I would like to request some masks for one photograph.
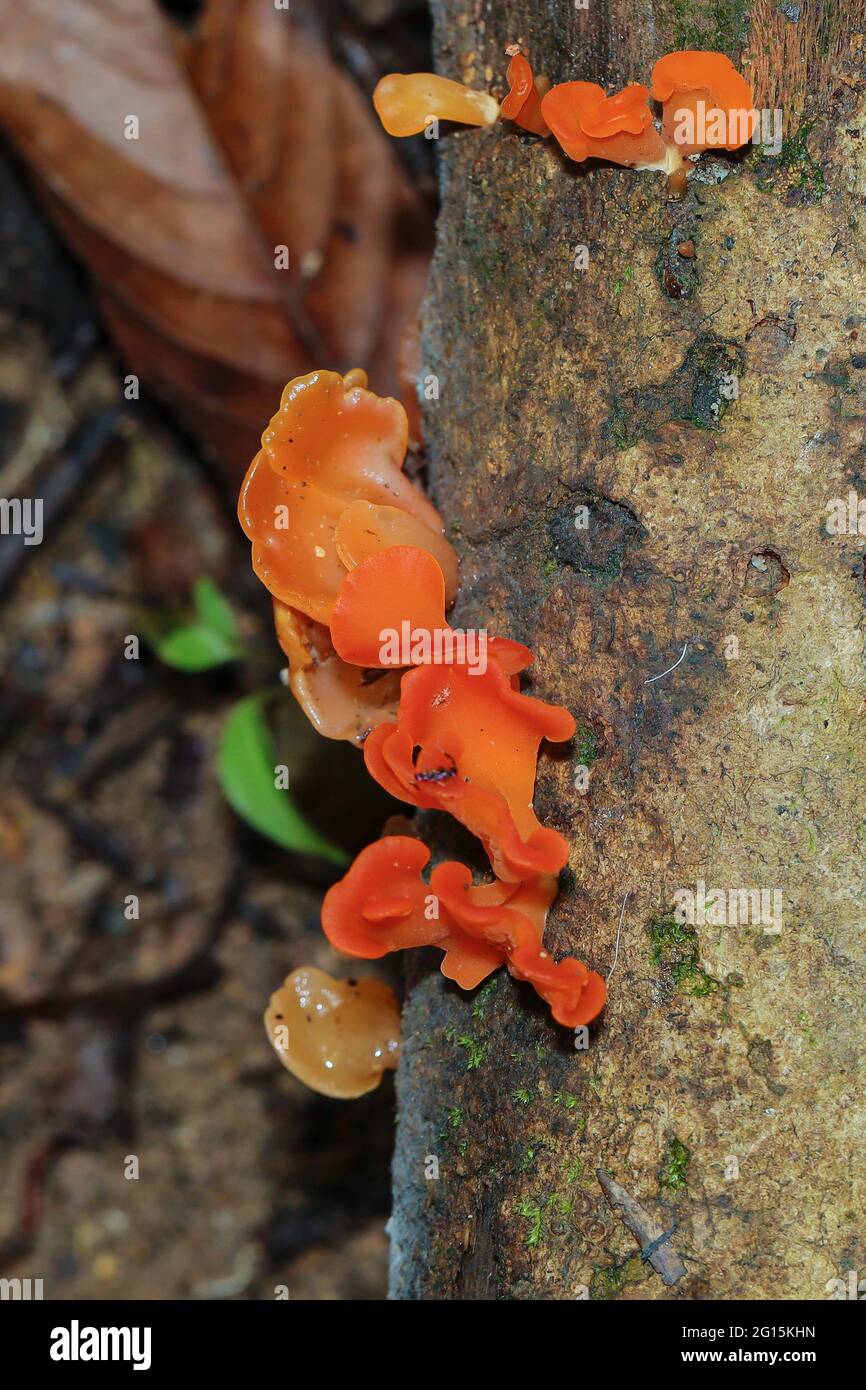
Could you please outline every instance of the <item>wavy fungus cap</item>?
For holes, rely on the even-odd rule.
[[[418,666],[403,675],[397,724],[380,724],[364,742],[365,765],[377,781],[394,796],[417,806],[448,811],[482,841],[496,875],[505,881],[518,881],[540,873],[556,873],[568,861],[568,844],[558,832],[539,825],[532,803],[538,752],[542,740],[563,741],[573,736],[575,724],[569,711],[522,695],[513,685],[515,681],[494,658],[480,675],[461,664]]]
[[[542,114],[541,103],[547,84],[540,89],[528,59],[518,51],[511,58],[507,71],[507,79],[511,88],[501,104],[501,114],[529,132],[543,136],[550,135],[550,129]]]
[[[689,50],[667,54],[656,63],[652,77],[652,97],[663,104],[663,133],[667,141],[677,147],[684,156],[700,153],[709,148],[737,149],[752,138],[757,120],[751,87],[726,55],[717,52]]]
[[[668,149],[654,125],[652,112],[648,104],[649,90],[640,84],[632,84],[609,98],[599,84],[584,82],[570,82],[554,86],[541,101],[542,113],[555,137],[567,155],[579,163],[592,156],[629,167],[664,169],[668,167]]]
[[[428,886],[420,876],[431,855],[421,842],[404,836],[387,836],[363,850],[342,880],[327,892],[322,912],[322,926],[334,948],[355,956],[377,958],[390,951],[432,944],[443,951],[442,973],[465,989],[472,989],[503,963],[516,978],[530,983],[549,1004],[554,1018],[570,1028],[593,1021],[603,1006],[606,993],[603,979],[573,957],[557,963],[542,947],[546,913],[556,893],[556,878],[545,876],[515,885],[498,881],[474,886],[469,868],[453,861],[435,866]]]

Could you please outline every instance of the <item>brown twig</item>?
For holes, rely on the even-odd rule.
[[[667,1285],[674,1285],[687,1271],[685,1265],[676,1251],[668,1243],[675,1230],[675,1226],[666,1231],[656,1223],[634,1199],[602,1168],[597,1168],[597,1177],[608,1202],[640,1244],[642,1260],[649,1262]]]

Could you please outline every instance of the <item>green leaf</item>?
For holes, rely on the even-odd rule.
[[[348,864],[348,855],[319,835],[306,821],[286,790],[277,789],[274,782],[277,760],[274,742],[264,714],[264,704],[273,697],[271,691],[246,697],[233,707],[222,730],[217,758],[218,774],[223,791],[234,811],[260,833],[287,849],[298,853],[315,854],[338,865]]]
[[[175,628],[155,643],[156,654],[165,664],[185,672],[200,672],[234,660],[240,654],[237,645],[227,640],[221,633],[199,623]]]
[[[211,578],[203,577],[195,581],[193,588],[194,600],[199,621],[202,625],[223,636],[227,641],[236,643],[238,636],[237,626],[231,604]]]
[[[165,664],[185,672],[201,672],[237,659],[242,653],[236,622],[230,603],[211,579],[204,577],[195,581],[193,592],[196,620],[160,632],[157,628],[151,639],[158,656]]]

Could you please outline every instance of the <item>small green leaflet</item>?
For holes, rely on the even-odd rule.
[[[322,837],[306,822],[287,791],[275,787],[276,748],[264,714],[264,707],[274,694],[269,691],[245,697],[233,707],[222,730],[217,757],[218,776],[224,793],[233,810],[259,832],[283,847],[297,853],[315,854],[338,865],[348,864],[348,855]]]
[[[193,589],[196,616],[193,622],[175,627],[163,636],[156,638],[154,644],[158,657],[166,664],[176,669],[187,672],[204,671],[237,659],[243,653],[232,608],[228,601],[211,579],[204,577],[195,582]]]

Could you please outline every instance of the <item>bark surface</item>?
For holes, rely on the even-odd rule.
[[[439,71],[501,93],[507,43],[520,42],[550,80],[647,81],[656,57],[679,46],[753,52],[758,103],[785,107],[783,152],[705,159],[683,202],[668,201],[662,176],[569,165],[552,146],[508,127],[444,135],[439,144],[443,205],[425,325],[424,371],[440,382],[426,415],[432,490],[461,553],[463,584],[455,621],[526,641],[537,654],[529,689],[574,711],[580,730],[572,746],[543,754],[536,793],[540,818],[568,836],[572,852],[546,942],[611,975],[609,1004],[584,1051],[502,972],[472,998],[461,994],[425,962],[412,967],[399,1083],[391,1293],[396,1299],[824,1298],[849,1269],[865,1270],[862,1061],[866,1031],[864,995],[864,534],[833,534],[827,504],[866,491],[866,102],[862,5],[802,11],[799,30],[763,0],[746,16],[738,4],[649,4],[434,0]],[[599,1166],[636,1201],[688,1270],[669,1287],[598,1185]],[[679,924],[672,915],[677,890],[725,890],[727,920]],[[781,921],[731,921],[729,893],[753,888],[781,895]],[[439,851],[449,830],[432,817],[425,829]]]

